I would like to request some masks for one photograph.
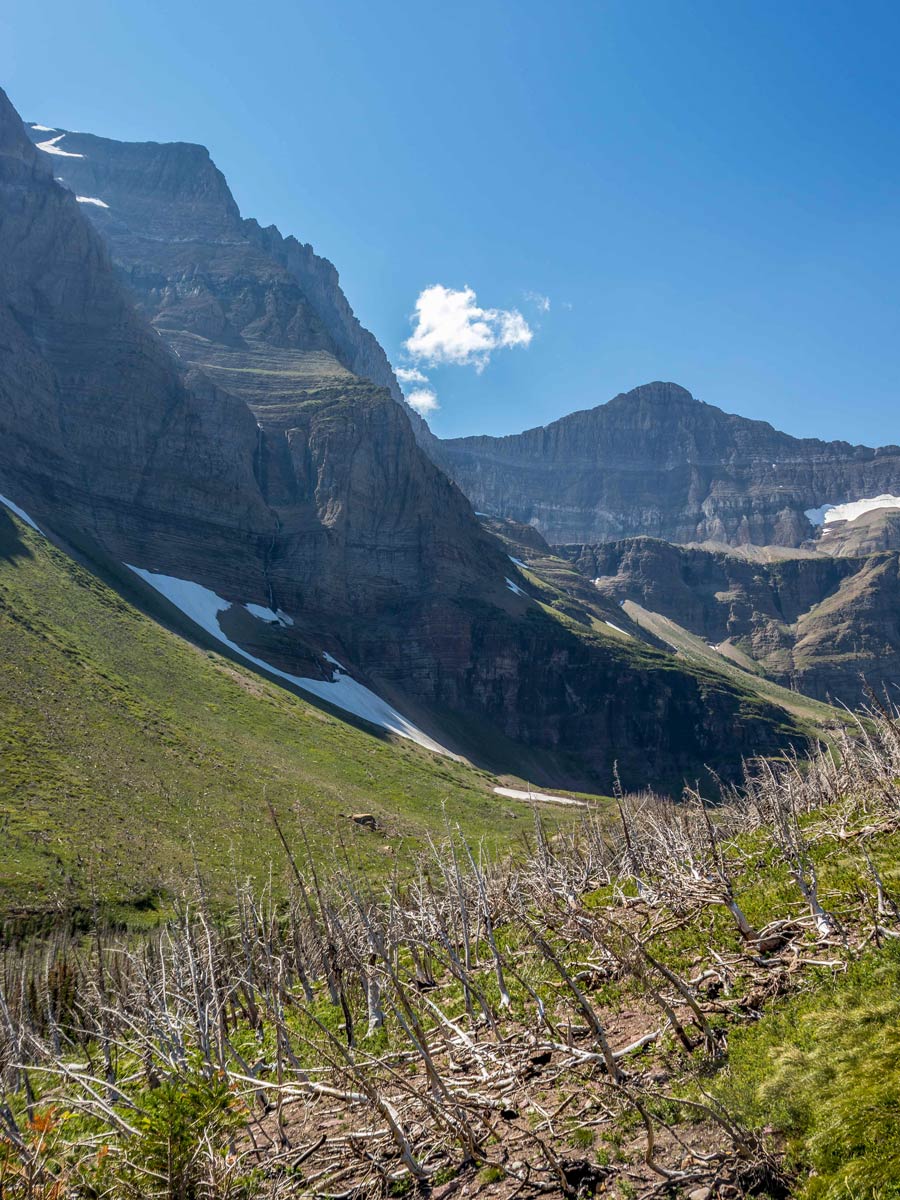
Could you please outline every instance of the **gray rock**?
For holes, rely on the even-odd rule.
[[[676,542],[715,541],[723,543],[797,546],[814,533],[804,511],[825,504],[900,491],[900,446],[877,448],[791,437],[763,422],[732,415],[698,400],[675,383],[654,382],[620,395],[599,407],[571,414],[547,426],[505,437],[468,437],[428,443],[427,450],[464,491],[478,511],[532,524],[552,543],[595,542],[645,535]]]

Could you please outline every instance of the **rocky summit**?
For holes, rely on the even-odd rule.
[[[535,525],[550,543],[596,542],[645,535],[676,542],[714,541],[723,543],[798,546],[814,534],[808,511],[882,493],[900,495],[900,446],[876,448],[787,436],[766,423],[735,416],[699,400],[675,383],[654,382],[619,395],[599,407],[574,413],[543,427],[504,437],[466,437],[431,443],[428,450],[481,511]]]
[[[133,568],[197,626],[278,675],[351,712],[405,733],[523,777],[609,789],[617,761],[624,779],[678,787],[686,772],[734,772],[743,755],[782,748],[805,734],[793,716],[732,680],[678,661],[654,642],[568,622],[476,518],[463,494],[421,450],[384,356],[351,314],[332,268],[299,243],[241,219],[222,176],[200,146],[126,145],[87,135],[25,128],[4,96],[2,106],[0,297],[7,362],[0,393],[3,433],[0,479],[3,493],[69,548]]]

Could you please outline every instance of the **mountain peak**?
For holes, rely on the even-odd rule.
[[[704,403],[695,398],[690,391],[675,382],[653,381],[634,388],[627,392],[620,393],[601,407],[644,405],[666,406],[674,404],[681,406],[700,406]]]
[[[182,238],[225,238],[233,235],[240,225],[240,212],[226,181],[203,145],[185,142],[122,142],[90,134],[33,125],[27,127],[27,134],[57,171],[59,179],[78,194],[101,200],[111,220],[126,222],[149,237],[167,236],[177,229]]]
[[[615,396],[605,404],[566,415],[549,425],[502,438],[476,437],[443,441],[431,452],[479,510],[535,525],[551,544],[604,541],[643,535],[679,542],[709,541],[799,546],[813,534],[807,512],[827,503],[900,492],[900,451],[895,447],[872,448],[790,437],[766,422],[736,416],[695,397],[678,383],[654,381]]]

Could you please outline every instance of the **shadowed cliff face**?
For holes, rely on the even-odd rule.
[[[865,701],[866,684],[877,691],[900,682],[900,553],[882,553],[861,557],[835,557],[809,552],[753,550],[749,553],[675,545],[653,539],[639,538],[592,546],[572,545],[557,549],[591,579],[604,597],[619,602],[630,600],[653,613],[661,614],[741,662],[756,663],[769,678],[823,701],[831,699],[853,707]]]
[[[877,450],[836,442],[791,438],[766,423],[733,416],[693,398],[688,391],[672,383],[652,383],[617,397],[597,408],[572,414],[548,426],[505,437],[470,437],[437,442],[428,450],[460,486],[477,510],[534,524],[551,543],[590,542],[646,535],[677,542],[702,541],[798,546],[813,533],[805,509],[898,490],[900,486],[900,447],[890,446]]]
[[[202,583],[229,599],[281,608],[295,620],[289,628],[234,617],[234,637],[274,666],[303,675],[317,671],[325,648],[419,724],[498,769],[608,789],[616,759],[628,784],[673,783],[708,764],[728,775],[744,755],[782,748],[798,732],[785,715],[708,673],[681,668],[669,654],[574,633],[537,603],[495,537],[481,528],[461,492],[418,448],[407,413],[387,389],[349,370],[332,315],[313,285],[330,289],[328,269],[301,247],[240,219],[223,179],[200,147],[122,146],[85,135],[59,135],[57,156],[33,147],[4,96],[0,108],[0,330],[4,339],[0,489],[52,530],[90,535],[116,560]],[[115,273],[97,231],[112,251]]]
[[[89,225],[73,195],[52,180],[50,157],[34,150],[6,98],[0,93],[0,345],[0,471],[4,490],[35,515],[60,528],[86,528],[128,562],[177,559],[198,578],[207,577],[210,557],[223,564],[223,585],[263,591],[258,547],[270,541],[276,522],[259,493],[253,472],[258,431],[245,405],[218,393],[207,383],[192,391],[180,376],[159,338],[134,312],[114,274],[105,246]]]

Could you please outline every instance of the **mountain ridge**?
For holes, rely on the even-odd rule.
[[[590,542],[645,535],[675,542],[714,541],[798,546],[814,533],[806,512],[812,508],[892,491],[900,495],[900,446],[874,448],[786,435],[768,423],[739,416],[697,399],[678,384],[655,382],[622,393],[601,405],[572,413],[544,426],[503,437],[479,436],[442,440],[427,448],[480,510],[535,525],[551,543]]]

